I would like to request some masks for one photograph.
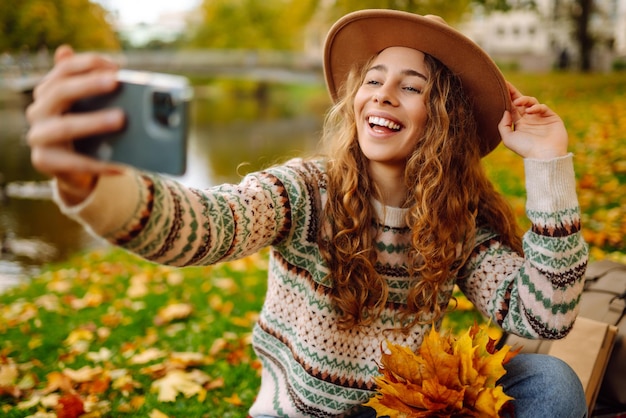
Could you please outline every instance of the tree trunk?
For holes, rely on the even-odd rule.
[[[579,47],[580,59],[580,69],[584,72],[589,72],[591,69],[591,54],[593,47],[593,40],[589,32],[589,22],[593,4],[593,0],[578,0],[576,1],[578,8],[574,17],[576,24],[576,35]]]

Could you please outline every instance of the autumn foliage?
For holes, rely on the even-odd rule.
[[[518,353],[506,345],[499,350],[495,348],[496,341],[490,338],[486,328],[475,325],[458,339],[449,333],[441,334],[433,328],[426,336],[417,353],[413,353],[410,349],[387,342],[381,361],[380,371],[381,375],[375,378],[379,392],[366,404],[374,408],[379,416],[388,416],[392,418],[449,417],[496,417],[511,398],[505,394],[496,381],[506,373],[503,365]]]

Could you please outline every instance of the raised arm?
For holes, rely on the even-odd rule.
[[[583,287],[588,254],[588,248],[581,234],[581,216],[576,191],[573,156],[567,152],[568,135],[561,118],[548,107],[532,97],[522,95],[515,87],[509,85],[513,110],[504,114],[499,127],[505,145],[524,158],[526,185],[526,214],[532,225],[523,238],[523,255],[518,254],[500,242],[496,232],[483,230],[478,235],[474,252],[466,265],[464,279],[459,282],[460,287],[479,309],[507,331],[531,338],[556,339],[564,337],[570,330],[576,318],[578,300]]]

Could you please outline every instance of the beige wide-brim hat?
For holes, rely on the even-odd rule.
[[[466,93],[473,102],[478,131],[481,141],[481,155],[486,155],[498,145],[501,139],[497,126],[505,110],[511,107],[510,98],[504,77],[494,61],[474,42],[450,26],[441,17],[430,15],[425,16],[394,10],[373,9],[358,11],[345,15],[332,26],[326,38],[324,53],[324,70],[327,87],[333,100],[337,102],[340,89],[345,81],[350,70],[355,63],[363,64],[370,57],[391,46],[399,46],[417,49],[438,59],[460,78]]]

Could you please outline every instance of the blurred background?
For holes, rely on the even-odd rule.
[[[54,48],[67,42],[79,51],[104,51],[127,68],[182,74],[190,78],[194,86],[187,173],[177,179],[193,187],[205,187],[224,182],[235,182],[246,173],[292,157],[315,152],[324,113],[329,104],[321,73],[321,50],[327,30],[336,19],[347,12],[363,8],[394,8],[425,14],[438,14],[482,46],[508,75],[536,94],[554,94],[546,99],[565,107],[569,99],[580,106],[565,108],[565,115],[576,126],[577,171],[588,229],[587,237],[599,256],[615,251],[623,254],[626,205],[607,196],[623,196],[622,183],[626,183],[626,163],[620,153],[607,160],[606,149],[615,150],[624,133],[623,105],[612,100],[623,93],[626,64],[626,0],[385,0],[97,0],[26,0],[0,2],[0,289],[26,279],[45,264],[63,259],[73,253],[103,244],[90,238],[79,226],[65,218],[50,200],[49,182],[32,169],[24,136],[27,126],[23,113],[31,99],[32,89],[50,67]],[[614,115],[604,127],[611,126],[601,145],[590,146],[587,140],[595,120],[586,115],[594,98],[576,92],[596,85],[597,99],[606,103],[597,113]],[[510,193],[523,217],[523,173],[519,167],[503,165],[491,171],[505,193]],[[589,169],[606,164],[604,178]],[[553,91],[555,84],[566,85],[560,92]],[[519,180],[510,180],[512,171]]]

